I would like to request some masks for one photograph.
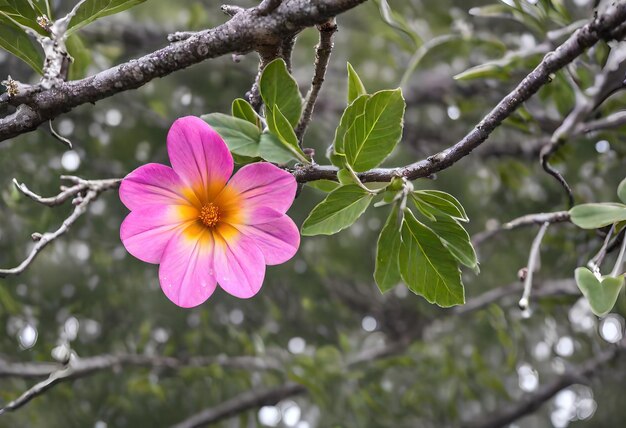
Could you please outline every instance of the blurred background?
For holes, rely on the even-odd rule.
[[[221,422],[224,427],[436,427],[469,425],[522,402],[572,368],[583,364],[622,338],[626,305],[621,297],[613,313],[599,321],[580,297],[572,278],[575,267],[584,265],[600,248],[603,238],[565,223],[549,227],[541,249],[541,269],[535,277],[536,289],[557,289],[535,300],[525,314],[516,306],[522,291],[517,271],[525,266],[537,226],[498,234],[478,244],[481,274],[463,271],[468,307],[441,310],[400,285],[382,296],[372,279],[376,239],[389,207],[372,208],[351,228],[331,237],[303,238],[299,253],[287,264],[268,268],[263,290],[252,300],[239,300],[219,290],[204,304],[188,311],[174,306],[160,291],[156,268],[129,256],[119,240],[119,226],[127,213],[114,190],[102,194],[67,234],[47,247],[24,274],[0,280],[0,362],[54,362],[63,348],[83,358],[107,355],[167,356],[183,362],[195,357],[222,357],[210,363],[177,367],[118,365],[56,386],[17,411],[0,416],[1,427],[119,427],[168,426],[247,391],[292,381],[305,386],[308,392],[247,410]],[[554,47],[594,14],[592,1],[389,0],[368,2],[338,17],[339,28],[327,76],[304,145],[315,148],[321,164],[346,102],[346,61],[354,66],[369,91],[402,86],[407,103],[403,142],[385,164],[396,167],[424,158],[458,141]],[[10,182],[14,177],[42,195],[57,194],[62,173],[90,179],[120,177],[146,162],[167,163],[165,137],[170,124],[180,116],[230,111],[231,100],[248,92],[256,73],[258,57],[250,53],[237,62],[228,57],[208,61],[92,105],[84,105],[54,120],[55,129],[75,145],[68,151],[46,128],[0,143],[0,267],[15,267],[32,247],[31,233],[55,230],[72,210],[71,205],[45,208],[19,194]],[[567,209],[565,194],[557,182],[540,168],[538,151],[574,105],[577,93],[593,84],[611,48],[601,42],[554,79],[499,128],[482,147],[432,180],[418,180],[415,187],[445,190],[459,198],[471,220],[467,229],[474,236],[524,214]],[[210,28],[226,21],[216,0],[150,0],[126,12],[99,20],[78,33],[84,45],[71,75],[77,79],[166,46],[168,32]],[[514,422],[514,427],[621,426],[626,419],[623,397],[626,364],[622,358],[557,393],[534,412]],[[572,137],[553,160],[572,186],[578,202],[614,201],[617,184],[624,178],[626,149],[623,127]],[[293,54],[294,74],[304,95],[312,77],[317,30],[308,28],[299,36]],[[0,76],[34,83],[39,79],[25,63],[1,50]],[[8,403],[42,378],[0,377],[0,403]],[[289,213],[299,225],[324,194],[306,185]],[[598,119],[624,106],[625,96],[617,92],[594,112]],[[75,0],[51,1],[58,17],[73,6]],[[240,356],[254,356],[259,364],[224,364]],[[388,352],[375,358],[367,352],[387,348]],[[497,289],[496,298],[486,299],[483,293]],[[257,2],[236,0],[238,6],[252,6]],[[569,32],[554,31],[574,23]]]

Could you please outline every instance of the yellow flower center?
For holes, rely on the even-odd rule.
[[[201,209],[198,217],[203,224],[208,227],[214,227],[219,222],[220,218],[220,210],[218,206],[211,202],[210,203],[203,205]]]

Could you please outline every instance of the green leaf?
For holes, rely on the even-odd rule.
[[[626,220],[626,205],[615,203],[590,203],[574,206],[569,212],[573,223],[579,227],[585,229],[595,229],[609,225],[617,222]]]
[[[291,125],[278,106],[276,105],[273,109],[268,109],[266,117],[267,123],[270,130],[279,140],[285,147],[288,150],[299,160],[305,163],[310,163],[302,151],[299,146],[297,137]]]
[[[87,69],[91,63],[92,59],[90,50],[86,48],[81,38],[76,34],[72,34],[66,41],[66,46],[68,54],[74,59],[70,66],[68,77],[69,80],[75,80],[80,79],[86,76]]]
[[[580,267],[575,270],[575,277],[577,285],[589,303],[593,313],[598,316],[603,316],[609,313],[614,306],[621,290],[624,284],[624,276],[617,277],[607,276],[598,277],[585,267]]]
[[[400,88],[395,90],[386,90],[375,93],[367,100],[363,114],[356,117],[354,121],[345,134],[343,147],[346,155],[347,161],[355,171],[360,172],[368,170],[377,166],[391,153],[400,139],[402,133],[405,104]]]
[[[245,120],[257,126],[260,131],[262,130],[262,126],[260,117],[254,110],[252,106],[245,100],[241,98],[238,98],[233,101],[232,106],[232,116],[241,119]]]
[[[302,225],[302,235],[310,236],[322,234],[331,235],[336,233],[353,224],[363,213],[369,205],[374,196],[357,185],[347,185],[338,188],[332,192],[319,204],[314,208]]]
[[[386,0],[378,0],[379,7],[381,16],[386,23],[397,30],[407,35],[417,47],[421,44],[422,40],[416,31],[412,29],[403,16],[399,13],[393,11]]]
[[[213,113],[202,116],[202,119],[214,128],[224,140],[233,154],[249,157],[259,157],[259,148],[261,133],[257,127],[248,121],[220,113]]]
[[[626,204],[626,179],[625,179],[621,181],[618,187],[617,192],[619,198],[622,202]]]
[[[339,182],[343,185],[355,184],[359,185],[360,182],[359,182],[349,170],[345,169],[340,169],[337,173],[337,177]]]
[[[412,196],[421,203],[417,206],[426,215],[431,218],[442,214],[463,221],[469,221],[464,209],[458,200],[453,196],[445,192],[436,190],[419,190],[413,192]]]
[[[444,245],[450,252],[454,258],[464,265],[478,271],[478,263],[476,254],[471,242],[469,235],[460,223],[455,219],[445,216],[438,216],[436,221],[428,225],[438,236]]]
[[[30,28],[43,35],[47,34],[45,30],[37,23],[37,17],[41,15],[38,10],[34,9],[28,1],[24,0],[0,0],[0,15],[7,21],[19,24]],[[20,27],[16,25],[18,29]]]
[[[266,132],[266,133],[261,134],[259,149],[259,153],[260,157],[267,161],[282,164],[287,163],[295,159],[294,154],[284,146],[276,136]]]
[[[348,61],[347,65],[348,75],[348,91],[347,98],[348,104],[350,104],[361,95],[365,95],[367,93],[365,88],[361,80],[356,72],[350,63]]]
[[[49,19],[53,19],[52,15],[52,11],[50,5],[49,0],[32,0],[32,3],[34,8],[36,12],[39,16],[46,15]]]
[[[510,77],[509,73],[506,71],[505,67],[492,63],[479,64],[481,65],[474,66],[453,76],[454,80],[469,80],[491,78],[504,80]]]
[[[293,128],[297,125],[302,111],[302,99],[296,80],[289,74],[284,60],[279,58],[269,63],[263,71],[260,81],[260,90],[262,98],[266,106],[269,110],[273,110],[277,106]]]
[[[340,120],[340,123],[335,132],[335,135],[333,143],[333,152],[336,157],[331,156],[330,158],[334,165],[342,167],[345,160],[345,156],[339,156],[344,154],[344,144],[345,134],[355,121],[358,116],[363,114],[365,110],[365,107],[370,96],[366,94],[358,97],[349,105],[345,109]]]
[[[41,75],[43,72],[42,67],[44,60],[43,52],[40,49],[26,33],[18,26],[2,15],[0,15],[0,47],[24,61]]]
[[[465,303],[464,290],[456,260],[444,246],[435,233],[416,219],[411,212],[407,210],[402,226],[402,242],[399,259],[400,274],[410,290],[417,294],[422,295],[428,301],[443,307],[447,307]]]
[[[330,180],[324,179],[313,181],[307,183],[307,185],[311,187],[322,191],[326,193],[329,193],[337,189],[340,185],[340,183]]]
[[[97,19],[114,14],[116,14],[142,3],[147,0],[88,0],[78,8],[77,12],[70,22],[68,28],[67,34],[69,35]]]
[[[399,264],[399,256],[401,244],[401,220],[398,207],[394,206],[378,238],[374,278],[381,292],[385,292],[389,290],[399,283],[401,279]]]

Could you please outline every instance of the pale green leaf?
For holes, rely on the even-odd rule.
[[[617,192],[619,198],[622,202],[626,204],[626,179],[625,179],[621,181],[618,187]]]
[[[326,193],[329,193],[337,189],[341,185],[338,182],[330,180],[323,179],[321,180],[317,180],[305,183],[309,186],[316,189]]]
[[[80,6],[74,16],[70,21],[67,33],[69,35],[97,19],[107,16],[119,13],[144,2],[147,0],[88,0]]]
[[[400,88],[395,90],[386,90],[375,93],[367,100],[363,114],[356,117],[354,121],[345,134],[343,146],[347,161],[355,171],[360,172],[368,170],[377,166],[391,153],[401,138],[402,133],[405,104]]]
[[[0,47],[24,61],[36,71],[42,75],[42,68],[44,60],[43,52],[23,30],[11,21],[2,15],[0,15]]]
[[[68,54],[73,58],[73,60],[70,66],[68,77],[69,80],[75,80],[80,79],[86,76],[87,70],[92,60],[91,51],[87,49],[82,40],[77,34],[72,34],[66,41],[66,46]]]
[[[27,0],[0,0],[0,16],[4,17],[6,21],[10,21],[28,27],[43,35],[47,35],[46,31],[37,23],[37,18],[41,15],[38,10],[33,8]],[[4,22],[0,22],[0,26],[4,26]]]
[[[356,184],[358,185],[360,183],[349,170],[345,169],[340,169],[337,173],[337,177],[339,182],[343,185]]]
[[[460,263],[477,271],[478,269],[478,263],[476,254],[471,242],[469,235],[460,223],[455,219],[445,216],[440,216],[435,219],[438,220],[428,225],[439,238],[450,252]]]
[[[397,285],[401,280],[399,264],[399,256],[401,244],[401,219],[399,215],[398,207],[394,206],[390,213],[386,222],[378,237],[374,277],[377,284],[381,292],[385,292]]]
[[[570,211],[571,221],[578,226],[584,229],[595,229],[609,225],[617,222],[626,220],[626,205],[615,203],[590,203],[575,206]]]
[[[447,307],[465,303],[464,290],[456,260],[444,246],[435,233],[416,219],[411,212],[407,210],[402,226],[402,243],[400,252],[399,263],[401,275],[410,290],[417,294],[422,295],[428,301],[443,307]]]
[[[202,119],[214,128],[224,140],[233,154],[249,157],[259,157],[259,146],[261,133],[257,127],[248,121],[220,113],[213,113],[202,116]]]
[[[624,276],[615,277],[609,276],[602,276],[600,279],[585,267],[580,267],[575,270],[575,277],[577,285],[589,303],[593,313],[598,316],[603,316],[609,313],[614,306],[621,290],[624,284]]]
[[[259,147],[259,153],[260,157],[267,161],[280,164],[285,164],[295,159],[296,159],[295,155],[283,145],[277,137],[269,133],[266,132],[261,135]]]
[[[463,221],[467,221],[469,220],[462,205],[460,203],[455,197],[445,192],[436,190],[420,190],[413,192],[412,196],[421,203],[419,207],[428,217],[441,215],[442,214]]]
[[[353,224],[363,213],[369,205],[374,196],[357,185],[347,185],[338,188],[332,192],[319,204],[314,208],[302,225],[302,235],[310,236],[319,234],[330,235],[334,234]]]
[[[348,89],[347,100],[348,104],[350,104],[361,95],[365,95],[367,93],[365,88],[361,80],[356,72],[350,63],[348,61],[347,65],[348,75]]]
[[[263,70],[259,86],[262,98],[268,110],[273,110],[276,105],[288,121],[292,127],[296,126],[299,120],[302,109],[302,99],[296,80],[289,74],[284,60],[279,58],[269,63]]]
[[[297,137],[291,125],[278,106],[276,105],[271,109],[267,109],[267,113],[266,118],[269,129],[279,140],[284,146],[288,150],[299,160],[302,162],[309,163],[305,155],[302,151],[299,146]]]
[[[340,120],[340,123],[335,132],[335,135],[333,143],[333,154],[337,156],[333,157],[331,154],[330,158],[334,165],[342,167],[345,160],[345,156],[340,156],[344,154],[344,144],[345,134],[355,121],[357,117],[363,114],[365,110],[365,107],[370,96],[366,94],[358,97],[349,105],[345,109]]]
[[[259,128],[259,130],[262,130],[262,126],[260,117],[254,110],[252,106],[245,100],[241,98],[238,98],[233,101],[232,106],[232,116],[241,119],[245,120],[253,124]]]

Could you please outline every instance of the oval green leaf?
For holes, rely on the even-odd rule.
[[[609,276],[604,276],[600,279],[585,267],[580,267],[575,270],[575,277],[577,285],[589,303],[593,313],[598,316],[603,316],[609,313],[614,306],[621,290],[624,284],[624,276],[615,277]]]
[[[615,203],[591,203],[574,206],[569,212],[571,217],[571,221],[579,227],[586,229],[595,229],[609,225],[617,222],[626,220],[626,205]]]
[[[443,215],[448,216],[463,221],[469,221],[469,220],[463,207],[459,201],[453,196],[446,192],[435,190],[417,190],[419,191],[414,191],[412,195],[414,199],[420,202],[419,207],[427,217]]]
[[[261,133],[257,127],[248,121],[220,113],[213,113],[202,116],[202,119],[214,128],[224,140],[233,154],[250,157],[259,157],[259,146]]]
[[[437,235],[445,246],[450,252],[454,258],[464,265],[475,270],[478,274],[478,261],[468,233],[457,220],[449,217],[439,216],[436,220],[428,225]]]
[[[299,160],[304,163],[310,163],[299,146],[297,137],[291,125],[278,106],[274,106],[274,108],[267,110],[267,116],[266,116],[268,127],[270,130],[284,146],[289,151]]]
[[[401,219],[399,215],[399,210],[396,204],[391,211],[383,228],[378,238],[374,277],[380,291],[384,293],[392,288],[400,282],[401,278],[399,264],[399,258],[401,243]]]
[[[344,150],[347,161],[355,171],[362,172],[378,166],[393,150],[399,141],[402,134],[405,103],[400,89],[386,90],[377,92],[367,99],[363,114],[356,117],[353,123],[349,127],[344,138]]]
[[[626,179],[625,179],[621,181],[618,187],[617,192],[619,198],[625,205],[626,203]]]
[[[147,0],[88,0],[80,6],[69,24],[67,34],[68,36],[97,19],[107,16],[119,13],[144,2]]]
[[[367,93],[365,88],[361,80],[356,72],[350,63],[348,61],[347,65],[348,77],[348,89],[347,100],[348,104],[350,104],[361,95],[365,95]]]
[[[272,110],[277,106],[293,128],[296,126],[299,120],[302,109],[302,98],[296,81],[288,72],[286,64],[283,59],[279,58],[269,63],[264,69],[262,73],[259,85],[262,98],[267,108]]]
[[[416,219],[411,212],[407,209],[402,226],[402,241],[399,259],[400,274],[410,290],[417,294],[421,295],[428,301],[443,307],[448,307],[465,303],[464,290],[456,260],[444,246],[435,233]]]
[[[232,112],[232,116],[241,119],[245,120],[255,125],[262,132],[262,127],[261,120],[259,116],[254,110],[252,106],[245,100],[241,98],[238,98],[233,101],[231,110]]]
[[[43,52],[41,50],[24,31],[24,30],[8,19],[4,16],[0,14],[0,47],[22,60],[40,74],[43,74],[42,67],[44,60]]]
[[[332,235],[352,225],[363,213],[369,205],[374,196],[357,185],[346,185],[338,188],[332,192],[319,204],[314,208],[302,225],[302,235],[310,236],[323,234],[326,235]]]

